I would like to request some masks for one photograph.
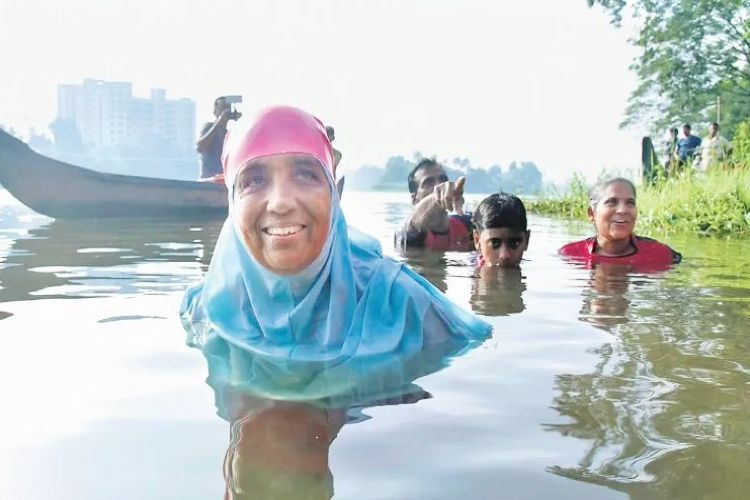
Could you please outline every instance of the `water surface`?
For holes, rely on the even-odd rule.
[[[477,274],[468,254],[410,252],[402,257],[458,303],[486,317],[494,326],[494,337],[445,366],[435,366],[408,383],[408,391],[365,405],[337,408],[238,398],[206,382],[209,367],[200,352],[185,346],[185,334],[176,316],[183,290],[206,270],[222,221],[192,223],[152,220],[57,221],[32,213],[0,189],[0,338],[3,342],[0,389],[4,402],[0,430],[0,499],[223,499],[225,457],[232,457],[230,479],[260,497],[272,481],[284,485],[288,498],[324,498],[332,492],[340,499],[528,499],[533,498],[740,499],[750,490],[750,273],[750,243],[690,237],[669,238],[668,242],[683,253],[685,262],[666,274],[638,275],[611,269],[586,270],[561,262],[554,252],[562,243],[588,235],[589,226],[531,217],[531,246],[521,271]],[[348,222],[380,238],[387,253],[392,253],[392,232],[409,208],[406,193],[349,193],[343,197]],[[252,446],[243,447],[242,435],[253,436]]]

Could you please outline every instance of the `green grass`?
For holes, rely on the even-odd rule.
[[[639,211],[638,224],[639,232],[654,234],[667,234],[687,232],[709,236],[732,237],[750,237],[750,168],[744,167],[728,171],[718,170],[702,175],[689,171],[674,178],[659,181],[652,185],[640,187],[637,198]],[[566,194],[551,193],[527,204],[528,211],[542,215],[581,219],[587,219],[587,188],[582,177],[576,174]]]

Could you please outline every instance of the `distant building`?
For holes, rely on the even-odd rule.
[[[150,98],[141,98],[132,96],[132,84],[128,82],[108,82],[99,80],[85,79],[82,84],[58,84],[58,117],[75,123],[84,145],[91,152],[96,152],[108,147],[120,145],[138,145],[155,138],[165,142],[175,151],[186,154],[194,154],[195,140],[195,102],[186,98],[174,100],[166,98],[166,91],[162,89],[152,89]]]

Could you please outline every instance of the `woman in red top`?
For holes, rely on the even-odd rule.
[[[632,182],[623,178],[616,178],[598,183],[589,192],[588,218],[595,224],[596,236],[566,245],[559,250],[561,256],[593,266],[602,263],[620,264],[632,266],[641,271],[653,271],[664,270],[681,261],[681,255],[668,246],[649,238],[635,236],[634,231],[638,213],[636,202],[636,189]]]

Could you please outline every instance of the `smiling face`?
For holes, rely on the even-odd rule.
[[[634,231],[637,216],[636,197],[629,185],[621,182],[615,182],[607,186],[596,206],[588,209],[589,218],[595,225],[599,243],[608,242],[621,242],[625,240],[629,241]]]
[[[255,159],[245,165],[237,175],[234,186],[234,206],[238,229],[243,240],[255,260],[265,268],[277,274],[284,275],[296,274],[311,264],[320,253],[327,239],[331,216],[331,192],[328,180],[321,164],[312,155],[280,154]]]
[[[481,231],[474,230],[474,239],[476,248],[481,254],[486,264],[491,266],[508,267],[514,267],[519,265],[522,259],[524,251],[526,251],[528,247],[530,231],[520,231],[505,227],[499,228],[488,228]]]

